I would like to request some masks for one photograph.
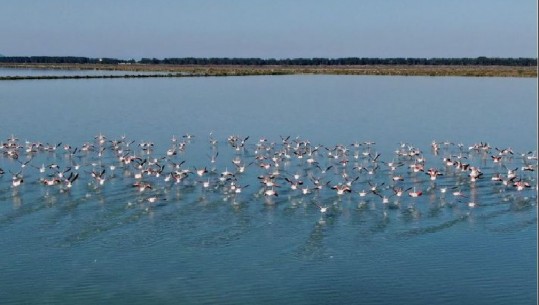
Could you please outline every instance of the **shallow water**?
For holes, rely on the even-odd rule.
[[[21,164],[9,156],[0,157],[5,174],[0,177],[0,286],[0,304],[53,303],[194,303],[198,304],[279,303],[391,303],[414,304],[421,303],[528,304],[537,302],[537,219],[536,172],[522,171],[524,164],[537,164],[528,152],[537,149],[536,83],[529,79],[323,76],[286,76],[278,77],[82,80],[0,82],[1,107],[0,136],[5,144],[13,133],[24,147],[24,141],[59,147],[51,153],[40,149],[30,158],[22,151],[18,161],[31,161],[22,171],[25,182],[19,187],[11,186],[11,172],[21,171]],[[153,187],[141,193],[134,187],[136,166],[121,165],[109,142],[101,145],[93,138],[101,132],[111,140],[126,136],[123,146],[134,140],[131,153],[147,160],[164,157],[174,135],[178,143],[185,142],[185,149],[158,162],[167,166],[160,177],[147,175],[142,179]],[[286,136],[291,144],[310,142],[308,147],[323,146],[313,153],[319,167],[293,153],[279,163],[278,197],[263,196],[264,188],[257,177],[268,173],[255,159],[266,145],[276,143],[266,156],[281,150]],[[339,195],[329,187],[305,195],[291,189],[284,178],[300,172],[305,186],[313,187],[315,176],[332,186],[344,182],[343,171],[353,178],[352,192]],[[68,191],[63,185],[45,186],[39,181],[56,171],[39,172],[35,167],[57,163],[62,170],[80,163],[79,177]],[[395,150],[407,151],[410,145],[419,148],[426,159],[425,170],[433,166],[444,173],[433,182],[423,173],[409,170],[417,156],[396,156]],[[240,195],[229,192],[230,181],[218,182],[221,171],[235,170],[232,159],[255,162],[235,178],[239,185],[248,185]],[[418,198],[393,196],[387,204],[372,193],[363,198],[357,193],[376,184],[380,195],[391,196],[393,187],[415,187],[424,193]],[[521,191],[490,180],[495,175],[518,167],[519,178],[532,186]],[[201,178],[192,173],[179,183],[163,179],[182,160],[182,168],[206,167],[211,171]],[[469,182],[469,173],[444,164],[443,157],[456,158],[481,169],[483,176],[477,182]],[[249,136],[243,148],[235,149],[226,140],[231,135]],[[81,148],[85,142],[95,144],[94,150],[69,155],[63,145]],[[515,153],[504,156],[501,164],[492,162],[491,156],[510,146]],[[106,184],[99,186],[90,174],[105,169]],[[330,154],[338,143],[350,149],[333,160]],[[487,151],[467,148],[482,141],[493,146]],[[392,173],[383,162],[399,161],[404,164]],[[436,155],[431,148],[432,140],[455,142],[441,145]],[[147,140],[156,144],[150,153],[137,145]],[[404,181],[395,183],[389,177],[402,174]],[[213,184],[206,190],[200,184],[208,178]],[[349,144],[376,141],[372,144],[353,147]],[[209,144],[210,131],[218,144]],[[451,195],[460,189],[466,197]],[[373,175],[357,166],[372,170],[378,164]],[[188,133],[195,135],[191,140],[181,137]],[[157,195],[155,204],[146,200]],[[215,164],[209,161],[218,152]],[[329,209],[322,214],[319,205]],[[106,148],[98,157],[99,147]]]
[[[80,69],[82,70],[75,69],[71,70],[51,69],[35,69],[27,68],[29,69],[6,68],[0,67],[0,77],[13,76],[91,76],[114,75],[120,75],[155,74],[159,74],[164,72],[131,71],[103,70],[90,70]]]

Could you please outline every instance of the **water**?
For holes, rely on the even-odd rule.
[[[30,69],[4,68],[0,67],[0,77],[13,76],[93,76],[116,75],[120,75],[155,74],[159,74],[164,72],[131,71],[102,70],[79,70],[75,69],[71,70],[51,69]]]
[[[537,218],[536,173],[520,170],[537,145],[536,79],[327,76],[285,76],[273,77],[83,80],[0,82],[0,138],[5,142],[13,133],[23,146],[25,140],[53,147],[62,142],[55,152],[37,151],[31,160],[23,152],[18,161],[32,160],[23,171],[25,182],[19,187],[11,187],[11,173],[20,170],[21,164],[8,156],[0,157],[0,167],[6,171],[0,179],[1,304],[52,303],[198,304],[293,303],[299,304],[388,303],[416,304],[421,303],[528,304],[537,302]],[[294,155],[280,163],[279,197],[267,198],[257,176],[269,173],[255,163],[236,176],[238,185],[250,185],[235,196],[227,190],[230,180],[218,188],[220,172],[236,170],[231,161],[237,157],[246,163],[253,162],[261,149],[256,144],[276,143],[272,153],[282,148],[282,137],[310,142],[309,148],[322,145],[332,150],[338,143],[349,147],[345,166],[342,157],[329,159],[329,151],[321,147],[313,154],[322,169],[334,165],[326,173]],[[148,176],[141,180],[150,183],[153,189],[140,192],[131,186],[137,169],[131,165],[122,167],[107,143],[102,157],[98,157],[99,145],[93,138],[101,132],[113,140],[125,135],[135,155],[160,159],[171,146],[172,135],[186,147],[167,159],[166,172],[171,171],[171,163],[185,161],[181,168],[208,167],[211,172],[201,179],[194,174],[178,183]],[[291,179],[294,173],[302,173],[305,186],[313,187],[312,177],[320,177],[331,186],[343,181],[342,170],[359,179],[353,182],[351,194],[338,195],[329,188],[306,195],[290,189],[284,177]],[[80,176],[69,191],[61,192],[62,186],[44,186],[38,180],[47,177],[32,166],[56,163],[63,170],[81,163]],[[496,173],[506,174],[506,167],[492,162],[491,156],[510,146],[514,152],[503,157],[503,164],[510,169],[518,167],[519,179],[530,182],[532,187],[519,191],[489,180]],[[395,156],[402,143],[422,149],[427,168],[436,167],[445,173],[432,182],[424,173],[409,173],[414,157]],[[417,198],[392,196],[386,205],[377,195],[359,196],[358,192],[377,184],[380,195],[392,195],[392,186],[417,187],[425,193]],[[464,162],[480,167],[485,177],[471,184],[467,173],[443,164],[441,158],[461,154]],[[62,146],[69,144],[80,149],[86,141],[97,145],[94,151],[76,153],[71,159]],[[237,150],[226,142],[229,135],[249,136],[244,147]],[[98,172],[105,167],[107,182],[99,187],[89,173]],[[430,150],[432,140],[455,142],[441,147],[437,155]],[[467,148],[482,141],[492,146],[488,153]],[[375,154],[380,153],[377,170],[372,176],[356,166],[372,169]],[[153,153],[145,153],[137,144],[147,141],[155,143]],[[392,173],[384,163],[394,160],[406,163]],[[210,178],[213,187],[204,191],[200,182]],[[390,176],[403,174],[404,182],[392,182]],[[209,142],[209,133],[219,142],[212,147]],[[374,145],[348,146],[374,140]],[[458,188],[466,197],[452,196]],[[159,196],[155,204],[146,200],[153,196]],[[190,140],[181,136],[188,133],[196,136]],[[217,163],[209,163],[218,151]],[[322,214],[318,205],[329,208]],[[370,157],[362,154],[370,148]],[[111,163],[119,166],[111,172]],[[537,164],[532,158],[525,163]],[[448,187],[446,195],[439,190]]]

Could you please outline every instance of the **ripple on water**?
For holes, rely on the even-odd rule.
[[[536,198],[529,189],[522,192],[496,185],[487,178],[470,184],[466,172],[460,173],[450,169],[434,183],[421,173],[409,173],[407,167],[397,170],[408,180],[397,184],[387,180],[391,174],[387,168],[356,180],[351,194],[338,195],[328,187],[305,196],[292,190],[285,178],[299,171],[305,178],[305,184],[312,184],[320,169],[297,160],[291,160],[281,168],[280,177],[275,179],[279,196],[270,198],[264,195],[258,177],[267,171],[254,167],[236,178],[241,185],[251,185],[237,196],[228,190],[226,181],[208,190],[202,190],[197,177],[178,183],[165,182],[161,177],[144,177],[143,182],[151,183],[152,189],[141,192],[132,186],[134,170],[118,171],[102,186],[97,186],[89,176],[82,176],[68,193],[30,181],[40,178],[36,173],[28,173],[29,183],[17,189],[0,185],[0,227],[3,231],[2,243],[15,246],[3,249],[6,259],[0,266],[8,277],[24,284],[9,283],[6,276],[0,283],[12,291],[26,291],[35,282],[26,278],[30,274],[40,279],[41,286],[35,289],[35,300],[53,303],[60,302],[83,303],[89,300],[101,302],[164,303],[278,303],[284,299],[295,304],[330,303],[376,303],[394,300],[405,303],[425,303],[435,300],[440,303],[469,303],[481,296],[489,300],[528,300],[534,296],[522,292],[534,274],[518,264],[530,265],[533,258],[523,255],[512,261],[513,249],[528,251],[536,249],[522,242],[534,236],[536,224]],[[393,186],[421,188],[423,195],[417,198],[392,196]],[[325,174],[330,187],[342,180],[343,164],[333,164],[336,169]],[[254,146],[248,146],[248,152],[229,152],[229,157],[253,158]],[[374,187],[381,196],[370,193],[363,197],[356,192]],[[507,279],[512,280],[519,295],[504,286]],[[216,179],[224,165],[219,164],[210,179]],[[484,166],[485,175],[490,175],[499,169]],[[466,196],[453,196],[452,190],[462,191]],[[47,161],[60,161],[58,156],[47,156]],[[226,143],[218,148],[225,157]],[[151,195],[159,199],[154,203],[147,201]],[[8,297],[14,303],[26,298]],[[449,188],[445,196],[440,193],[441,187]],[[358,166],[370,163],[367,156]],[[349,174],[364,175],[348,168]],[[103,162],[116,162],[111,156]],[[470,157],[470,162],[480,162]]]

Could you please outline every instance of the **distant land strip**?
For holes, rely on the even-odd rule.
[[[203,58],[189,57],[156,59],[158,58],[142,58],[137,61],[133,59],[128,60],[112,58],[94,58],[70,56],[0,56],[0,63],[19,63],[90,64],[153,64],[176,65],[218,65],[251,66],[326,66],[375,65],[441,65],[470,66],[537,66],[537,58],[526,58],[522,57],[514,58],[487,57],[483,56],[472,58],[405,58],[401,57],[389,58],[343,57],[344,58],[294,58],[276,59],[272,58],[268,59],[256,58],[233,58],[223,57]]]
[[[220,76],[275,75],[310,74],[347,75],[391,75],[414,76],[459,76],[482,77],[537,77],[537,58],[504,58],[492,57],[458,58],[373,58],[346,57],[342,58],[300,58],[272,59],[250,58],[199,58],[191,57],[158,59],[154,58],[143,58],[137,61],[133,59],[126,60],[113,58],[94,58],[71,56],[5,56],[0,58],[0,67],[15,68],[82,70],[99,70],[126,71],[126,75],[85,75],[75,76],[71,75],[49,76],[3,76],[0,80],[43,79],[113,78],[142,77],[175,77]],[[143,76],[135,72],[146,72]]]

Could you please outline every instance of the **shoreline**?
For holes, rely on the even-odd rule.
[[[78,79],[101,78],[137,78],[160,77],[191,77],[214,76],[245,76],[268,75],[297,75],[308,74],[331,75],[376,75],[399,76],[449,76],[472,77],[504,77],[537,78],[537,66],[498,66],[416,65],[405,66],[401,65],[361,65],[339,66],[292,66],[278,65],[272,66],[266,65],[262,66],[230,65],[178,65],[156,64],[14,64],[0,63],[0,68],[54,70],[84,70],[125,71],[126,75],[92,75],[20,76],[0,76],[0,80],[49,79]],[[157,74],[137,74],[137,72],[154,72]]]

